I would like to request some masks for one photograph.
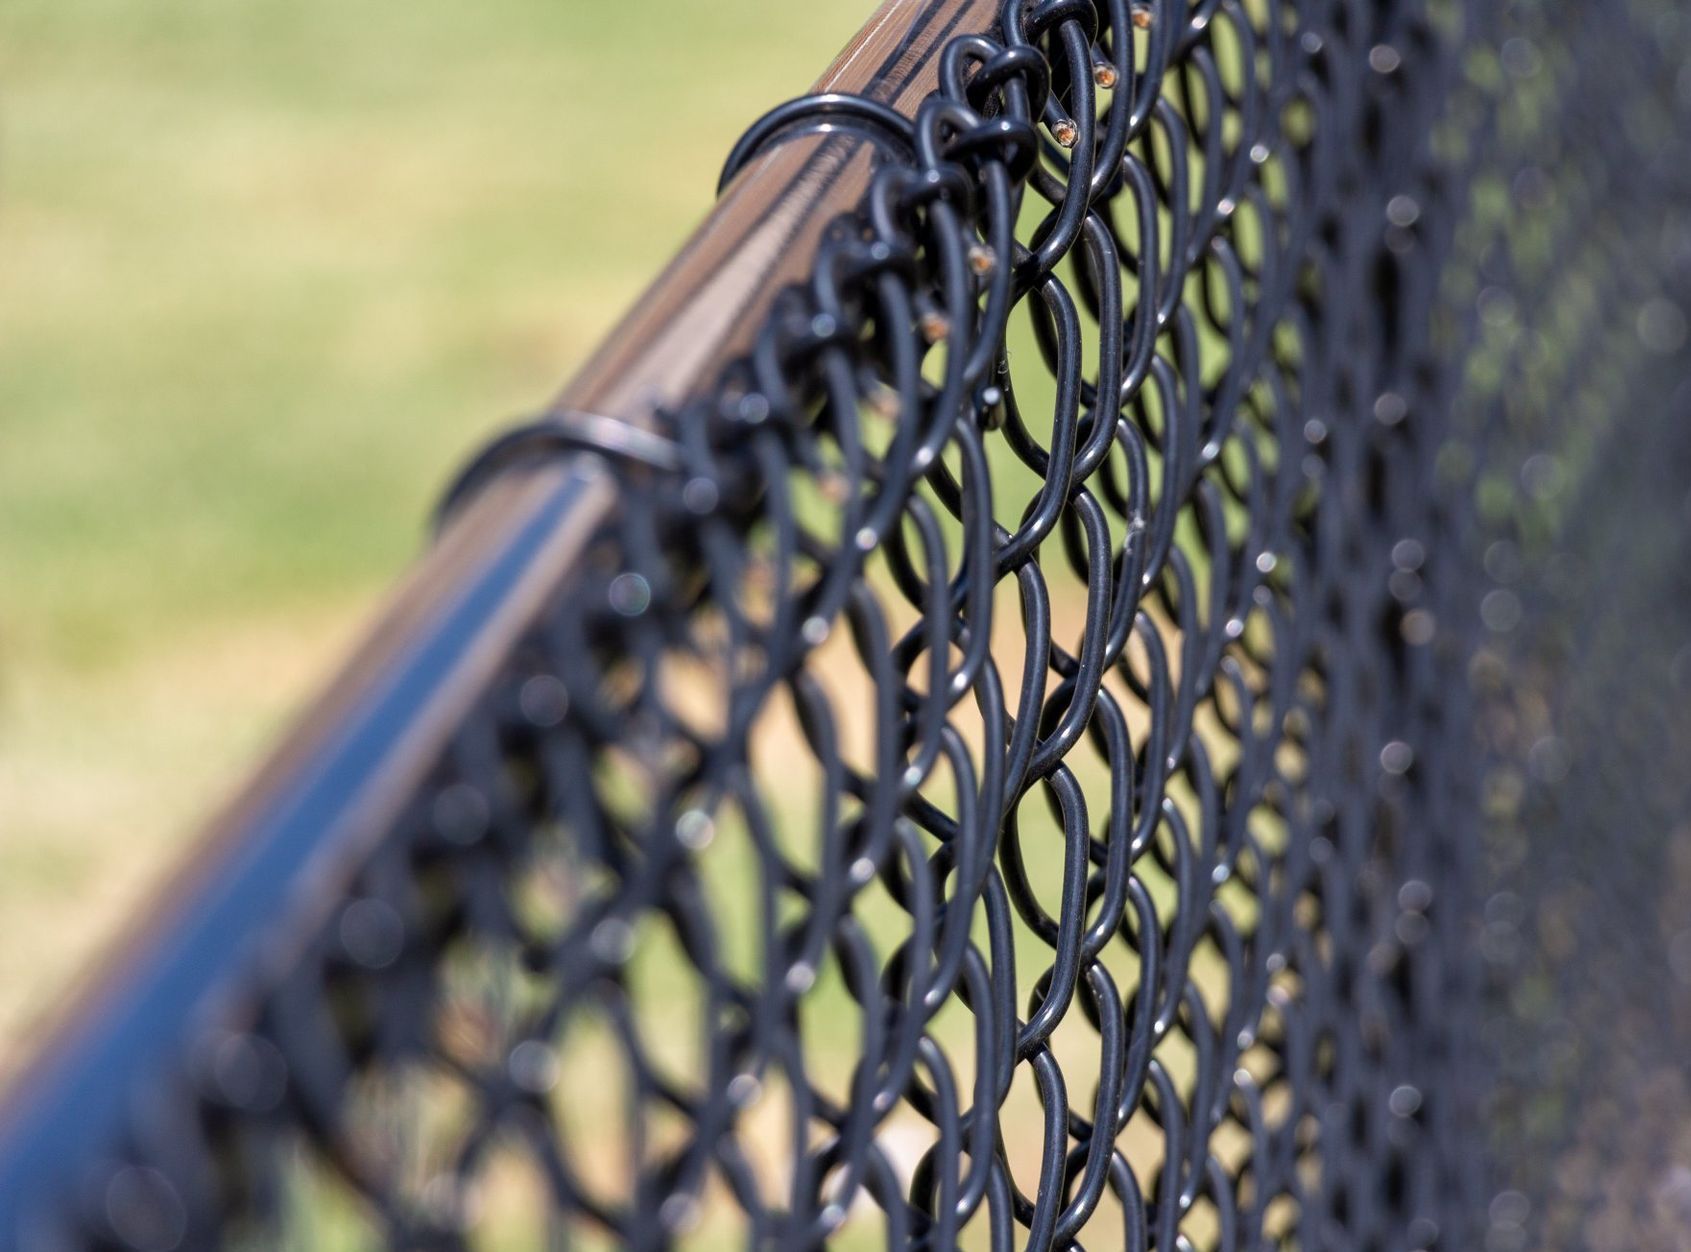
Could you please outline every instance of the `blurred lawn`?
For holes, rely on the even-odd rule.
[[[623,0],[9,0],[0,10],[0,1073],[15,1065],[33,1022],[96,951],[350,640],[388,582],[420,548],[428,506],[452,465],[489,429],[547,399],[708,207],[718,162],[740,129],[770,103],[802,91],[873,7],[871,0]]]

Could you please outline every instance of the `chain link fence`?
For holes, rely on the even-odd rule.
[[[735,151],[725,178],[798,134],[875,148],[874,179],[720,378],[644,425],[561,408],[499,441],[453,487],[447,529],[490,484],[563,466],[570,492],[615,489],[572,567],[343,882],[305,881],[317,904],[239,963],[199,931],[198,960],[230,967],[169,1048],[69,1084],[112,1094],[99,1113],[50,1087],[0,1156],[5,1236],[29,1247],[1463,1248],[1691,1247],[1686,988],[1691,979],[1687,580],[1686,292],[1691,236],[1683,147],[1691,26],[1671,5],[1439,0],[1012,0],[989,26],[958,25],[937,53],[939,88],[909,117],[863,99],[818,95],[778,109]]]

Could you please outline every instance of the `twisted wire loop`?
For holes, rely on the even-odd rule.
[[[885,148],[863,211],[828,234],[808,282],[781,293],[751,352],[635,443],[594,415],[556,415],[498,445],[453,495],[543,455],[616,477],[618,504],[567,588],[528,634],[335,912],[151,1091],[85,1191],[43,1211],[44,1246],[554,1247],[1413,1248],[1472,1246],[1485,1196],[1474,1158],[1470,899],[1483,779],[1466,729],[1474,701],[1462,679],[1478,631],[1464,533],[1482,468],[1449,472],[1473,317],[1474,193],[1492,170],[1498,85],[1472,62],[1503,33],[1478,0],[1009,0],[995,34],[957,36],[944,51],[940,88],[906,124],[835,98],[786,106],[729,163],[820,117],[864,115]]]

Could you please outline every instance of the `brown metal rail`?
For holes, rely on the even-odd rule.
[[[178,1048],[197,1020],[232,1007],[244,975],[264,966],[286,967],[291,946],[331,909],[522,633],[564,584],[585,544],[617,505],[614,486],[584,455],[496,478],[456,515],[305,718],[198,842],[180,873],[46,1038],[0,1108],[0,1163],[13,1178],[35,1170],[44,1183],[92,1149],[116,1119],[137,1074]],[[873,170],[873,144],[857,130],[797,135],[772,145],[739,173],[696,233],[555,403],[555,408],[591,412],[646,426],[659,405],[696,393],[747,348],[779,290],[808,273],[826,225],[861,204]],[[908,116],[937,85],[939,50],[955,33],[992,29],[1000,0],[888,0],[817,82],[815,90],[866,95]]]
[[[827,223],[858,206],[871,180],[873,147],[850,129],[834,133],[805,135],[775,145],[741,172],[691,238],[556,399],[552,408],[602,414],[645,426],[659,408],[710,384],[723,368],[746,349],[780,288],[807,275]],[[314,755],[353,705],[367,698],[430,612],[456,601],[479,569],[535,519],[569,471],[561,466],[494,481],[449,529],[401,587],[366,639],[273,760],[211,827],[210,844],[236,840],[257,814],[294,784],[297,762]],[[570,566],[570,559],[615,502],[609,479],[591,481],[543,559],[537,559],[533,582],[485,624],[485,636],[463,657],[463,676],[441,675],[441,702],[410,744],[371,783],[377,803],[365,820],[380,828],[443,746],[447,735]],[[989,30],[997,19],[999,0],[887,0],[817,82],[812,91],[862,94],[909,115],[937,86],[938,54],[946,39],[962,30]]]

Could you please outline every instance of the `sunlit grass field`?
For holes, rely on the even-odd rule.
[[[423,540],[428,507],[453,464],[493,427],[544,402],[707,209],[719,160],[741,128],[770,103],[802,91],[873,6],[866,0],[590,3],[586,0],[12,0],[0,9],[0,1076],[27,1053],[33,1028],[186,845],[196,825],[310,693]]]

